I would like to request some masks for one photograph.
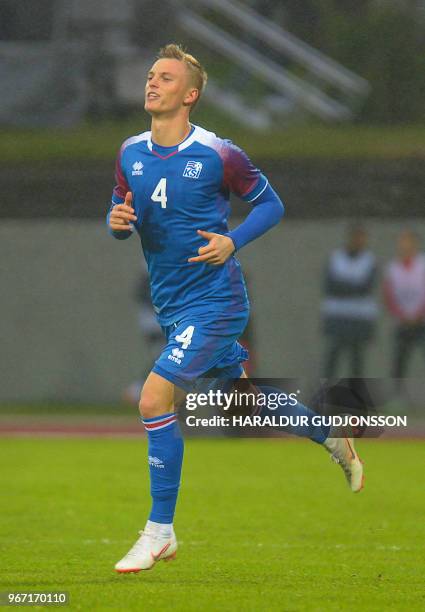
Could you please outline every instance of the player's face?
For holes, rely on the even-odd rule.
[[[173,114],[177,112],[183,108],[187,108],[195,99],[197,90],[192,86],[187,68],[184,62],[174,59],[163,58],[156,61],[149,71],[145,88],[145,110],[152,115]]]
[[[416,236],[411,233],[407,231],[401,233],[398,240],[398,253],[401,259],[408,259],[415,256],[418,251],[418,244]]]
[[[358,228],[350,233],[348,241],[348,250],[354,252],[359,252],[365,249],[367,245],[367,236],[366,232],[362,229]]]

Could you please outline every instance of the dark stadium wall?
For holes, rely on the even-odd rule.
[[[422,216],[425,197],[425,160],[418,158],[380,160],[372,159],[339,160],[295,159],[277,161],[254,159],[284,200],[288,202],[288,213],[291,218],[315,219],[354,216],[403,218],[407,216]],[[0,218],[35,218],[39,217],[68,218],[87,218],[98,219],[104,216],[113,184],[113,162],[73,161],[50,163],[35,162],[15,163],[3,163],[0,169],[0,181],[3,191],[8,194],[8,206],[0,208]],[[246,214],[246,205],[235,203],[233,211],[236,215]]]

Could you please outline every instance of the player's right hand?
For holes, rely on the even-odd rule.
[[[124,203],[115,205],[109,215],[109,226],[112,231],[128,231],[132,229],[130,225],[130,221],[137,221],[137,216],[133,213],[135,212],[132,206],[132,192],[127,192]]]

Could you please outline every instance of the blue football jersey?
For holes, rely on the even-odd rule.
[[[153,305],[161,325],[171,325],[188,312],[213,314],[225,310],[240,311],[248,308],[248,299],[240,264],[234,255],[220,266],[203,263],[189,263],[187,259],[198,255],[198,249],[209,242],[197,234],[198,229],[221,234],[227,234],[230,209],[230,191],[250,203],[266,188],[267,180],[251,162],[245,153],[230,141],[219,138],[215,134],[193,125],[188,137],[176,147],[161,147],[152,142],[150,131],[127,139],[122,145],[116,163],[116,185],[113,192],[112,205],[123,203],[128,190],[133,194],[133,206],[137,220],[133,225],[140,237],[149,272]]]

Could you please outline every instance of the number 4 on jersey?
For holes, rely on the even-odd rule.
[[[190,325],[180,334],[175,337],[175,340],[182,343],[182,349],[187,349],[191,342],[195,327],[191,325]]]
[[[166,192],[167,180],[166,178],[161,178],[158,183],[151,197],[152,201],[161,203],[161,208],[166,208],[167,198]]]

